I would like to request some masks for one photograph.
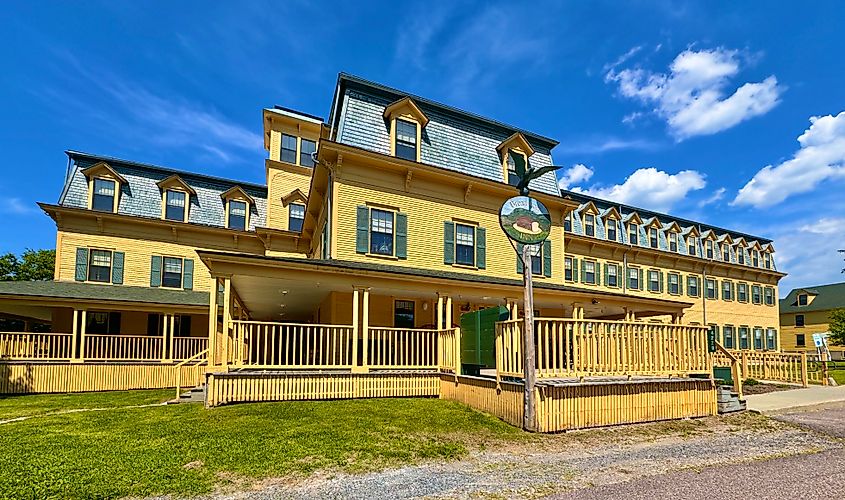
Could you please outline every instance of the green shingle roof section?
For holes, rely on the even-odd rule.
[[[164,304],[174,306],[208,306],[209,294],[205,292],[129,286],[59,281],[8,281],[0,283],[0,296],[18,296],[94,301],[106,303],[113,302],[133,302],[147,304]]]
[[[780,313],[796,313],[829,310],[838,308],[845,307],[845,282],[839,283],[815,286],[795,288],[784,298],[779,301]],[[798,296],[802,291],[815,296],[810,304],[804,306],[797,306],[797,300]]]

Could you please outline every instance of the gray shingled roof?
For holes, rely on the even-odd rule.
[[[828,310],[845,307],[845,283],[831,284],[816,286],[798,288],[791,290],[787,296],[779,301],[779,305],[780,313],[797,313]],[[797,306],[797,297],[802,291],[811,294],[817,294],[811,303],[805,306]]]
[[[111,285],[65,281],[6,281],[0,283],[0,296],[8,295],[81,300],[101,302],[133,302],[149,304],[159,304],[193,306],[208,306],[209,293],[205,292],[118,285]]]
[[[496,147],[515,132],[522,132],[536,152],[528,159],[531,165],[538,167],[552,165],[551,148],[557,145],[555,141],[403,92],[342,74],[339,84],[344,83],[335,141],[384,154],[390,154],[390,130],[382,114],[388,105],[406,96],[411,97],[430,120],[422,134],[420,157],[422,163],[504,183],[502,162]],[[548,173],[530,184],[531,189],[553,195],[560,195],[555,174]]]
[[[266,225],[267,191],[265,186],[249,183],[228,180],[108,157],[68,151],[67,154],[73,163],[59,202],[64,207],[87,208],[88,198],[88,184],[82,170],[100,161],[104,161],[128,181],[128,185],[122,186],[118,209],[118,213],[158,219],[161,218],[161,191],[156,183],[174,174],[178,175],[197,192],[190,197],[189,223],[215,227],[225,227],[225,207],[220,195],[233,186],[239,185],[257,202],[251,209],[250,230]]]

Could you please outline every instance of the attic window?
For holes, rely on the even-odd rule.
[[[669,250],[672,252],[677,252],[678,250],[678,235],[675,231],[670,231],[669,234]]]
[[[244,231],[246,227],[247,204],[243,201],[233,200],[228,201],[228,228]]]
[[[517,186],[521,179],[518,173],[517,164],[521,165],[524,171],[525,167],[525,158],[522,154],[512,150],[509,150],[507,156],[507,183],[512,186]]]
[[[186,193],[182,191],[172,190],[167,190],[165,194],[166,199],[165,214],[165,219],[175,221],[181,222],[185,220],[186,206]]]
[[[406,120],[396,119],[395,149],[395,156],[412,161],[417,161],[417,137],[418,133],[417,124]]]
[[[113,180],[99,178],[95,178],[93,182],[93,186],[92,209],[94,210],[110,212],[114,212],[115,198],[115,192],[116,182]]]
[[[801,306],[806,306],[808,303],[808,295],[806,294],[800,294],[798,297],[798,305]]]

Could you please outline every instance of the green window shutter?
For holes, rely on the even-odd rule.
[[[524,270],[524,264],[522,259],[522,255],[523,245],[517,242],[516,248],[517,274],[523,274]]]
[[[369,223],[369,210],[367,206],[361,205],[357,206],[356,241],[356,253],[368,253],[369,237],[368,227]]]
[[[630,276],[629,271],[630,267],[625,267],[624,270],[624,278],[626,281],[628,290],[633,288],[633,282]]]
[[[683,275],[678,275],[678,295],[683,295],[684,291]]]
[[[640,290],[644,290],[645,284],[643,280],[644,278],[644,272],[642,268],[640,268],[638,274],[639,274],[638,279],[639,287],[636,289]]]
[[[113,252],[112,261],[112,284],[122,284],[124,277],[124,260],[125,255],[124,252]]]
[[[186,290],[192,290],[193,286],[193,281],[194,261],[191,259],[184,259],[183,264],[183,288]]]
[[[580,276],[581,282],[586,283],[586,270],[585,272],[586,266],[583,264],[585,263],[582,263],[581,270],[581,278]]]
[[[578,260],[578,259],[573,257],[572,260],[572,272],[573,282],[579,282]]]
[[[150,287],[159,287],[161,284],[161,274],[162,256],[151,256],[151,262]]]
[[[552,252],[551,241],[547,240],[543,244],[543,275],[546,277],[551,277],[552,273]]]
[[[596,262],[595,267],[595,277],[596,275],[595,281],[596,285],[602,286],[602,267],[600,262]]]
[[[476,230],[476,264],[479,269],[486,269],[486,228],[477,227]]]
[[[88,255],[89,250],[87,248],[83,248],[79,247],[76,251],[76,255],[75,278],[76,281],[86,281],[87,277]]]
[[[659,291],[662,292],[664,291],[664,273],[661,271],[659,271],[659,275],[658,273],[659,279],[658,278],[659,285]]]
[[[603,266],[604,272],[604,283],[607,285],[609,282],[609,272],[608,268],[609,266],[606,262]]]
[[[407,259],[407,214],[400,212],[396,212],[396,232],[395,237],[396,241],[395,246],[396,257],[400,259]]]
[[[690,280],[694,279],[692,277],[688,277],[687,280],[687,294],[688,296],[692,296],[691,293]]]
[[[454,245],[455,231],[454,222],[450,221],[444,221],[444,264],[453,264],[455,257],[455,250]]]
[[[737,300],[736,297],[736,283],[732,283],[731,286],[731,297],[733,300]]]

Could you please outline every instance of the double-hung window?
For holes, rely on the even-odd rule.
[[[659,271],[655,270],[648,270],[648,285],[649,291],[656,292],[660,291],[660,276]]]
[[[617,221],[609,218],[605,220],[606,228],[606,233],[607,239],[613,241],[617,241]]]
[[[765,304],[768,306],[774,305],[774,289],[769,287],[764,288]]]
[[[689,237],[687,241],[688,253],[688,254],[692,256],[696,256],[697,254],[698,239],[694,237]]]
[[[616,264],[607,264],[607,281],[606,285],[610,287],[618,287],[618,280],[619,266]]]
[[[748,297],[747,284],[745,283],[739,283],[737,286],[737,300],[740,302],[748,302]]]
[[[776,337],[776,330],[773,328],[767,328],[766,333],[766,350],[775,350],[777,346]]]
[[[396,300],[394,304],[394,327],[399,328],[415,328],[415,302],[411,300]]]
[[[639,276],[639,268],[628,268],[628,274],[629,288],[632,289],[637,290],[641,289],[640,281]]]
[[[596,262],[592,261],[583,261],[584,271],[584,279],[585,283],[592,284],[596,284]]]
[[[584,217],[584,221],[585,235],[591,237],[595,236],[595,216],[592,214],[586,214]]]
[[[184,221],[185,217],[187,193],[183,191],[171,190],[167,190],[165,193],[165,219],[173,221]]]
[[[540,276],[543,275],[543,267],[542,244],[538,244],[534,245],[530,245],[529,248],[530,251],[531,269],[532,274]]]
[[[658,236],[658,232],[657,228],[650,228],[649,231],[649,239],[650,247],[655,249],[658,248],[659,242]]]
[[[182,288],[183,266],[183,259],[172,257],[164,257],[163,260],[162,278],[161,285],[163,287],[176,288]]]
[[[761,286],[757,285],[752,285],[751,289],[752,291],[752,303],[755,304],[762,304]]]
[[[313,167],[315,164],[312,155],[316,150],[316,142],[302,138],[300,141],[300,152],[299,157],[300,161],[299,165],[306,167]]]
[[[763,329],[760,327],[754,327],[754,350],[763,350],[764,346],[763,341]]]
[[[305,213],[305,206],[301,204],[291,204],[289,208],[289,225],[288,230],[294,232],[301,232],[303,225]]]
[[[725,262],[731,262],[731,251],[729,246],[727,243],[723,243],[722,246],[722,260]]]
[[[517,171],[516,167],[517,161],[524,165],[525,163],[525,157],[519,153],[509,150],[507,156],[507,183],[512,186],[517,186],[521,179]]]
[[[771,256],[768,252],[764,252],[763,256],[764,266],[767,269],[771,269]]]
[[[688,281],[687,286],[688,294],[693,297],[699,297],[699,278],[696,276],[688,276]]]
[[[706,256],[707,259],[713,259],[714,257],[714,245],[712,240],[707,240],[705,244],[705,248]]]
[[[752,265],[755,267],[759,267],[759,251],[755,249],[752,254]]]
[[[574,281],[573,268],[573,257],[565,257],[564,262],[564,277],[565,281]]]
[[[394,251],[394,212],[372,208],[370,211],[370,253],[378,255],[393,255]]]
[[[89,253],[88,273],[87,280],[93,282],[98,282],[107,283],[111,281],[112,256],[112,252],[108,250],[98,250],[92,249]]]
[[[670,231],[669,234],[669,250],[672,252],[678,252],[678,235],[675,231]]]
[[[567,213],[567,214],[564,219],[564,231],[569,232],[573,231],[572,230],[572,212]]]
[[[796,334],[796,347],[805,347],[806,345],[806,339],[805,334]]]
[[[398,118],[396,121],[395,148],[395,156],[413,161],[417,161],[417,123],[407,121]]]
[[[293,164],[296,164],[297,152],[297,137],[285,134],[282,134],[281,149],[281,161]]]
[[[114,205],[116,190],[116,181],[107,179],[95,178],[93,181],[92,208],[93,210],[109,212],[114,212]]]
[[[716,280],[712,279],[706,279],[705,283],[706,291],[705,289],[706,298],[711,299],[716,299]]]
[[[749,331],[748,327],[740,326],[739,329],[739,339],[740,349],[749,349],[749,339],[748,337]]]
[[[724,345],[725,349],[735,349],[734,328],[732,325],[725,325],[723,329]]]
[[[469,225],[457,224],[455,226],[455,262],[462,265],[475,266],[475,227]]]
[[[745,250],[742,248],[738,247],[737,250],[737,262],[740,264],[744,265],[745,263]]]
[[[237,200],[228,200],[228,228],[244,231],[246,228],[247,204],[246,202]]]
[[[796,327],[804,327],[805,325],[805,318],[803,314],[796,314],[795,316],[795,320],[794,322]]]
[[[722,281],[722,299],[728,301],[733,300],[733,283],[729,281],[725,280],[726,281]]]
[[[808,303],[808,295],[806,294],[802,294],[798,295],[798,305],[801,306],[806,306]]]
[[[679,284],[680,280],[680,276],[674,273],[670,273],[668,276],[668,290],[670,294],[677,295],[680,293],[680,286]]]
[[[628,226],[628,243],[632,245],[639,245],[639,233],[638,224],[634,223],[630,223]]]

